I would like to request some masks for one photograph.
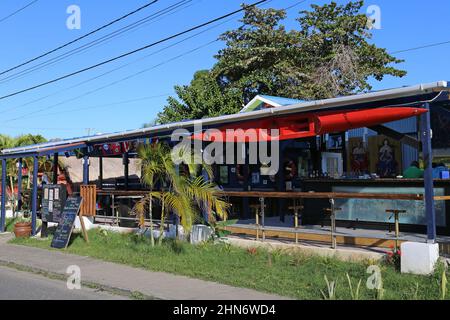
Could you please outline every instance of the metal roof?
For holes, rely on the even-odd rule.
[[[193,120],[178,122],[122,132],[98,135],[64,140],[28,146],[2,150],[2,155],[6,156],[19,155],[27,153],[37,153],[44,149],[53,148],[63,149],[65,146],[72,145],[76,143],[95,144],[107,142],[112,140],[129,139],[134,139],[148,135],[162,133],[173,130],[183,128],[191,128],[198,123],[204,126],[215,126],[229,123],[262,118],[273,116],[292,114],[296,113],[320,111],[353,106],[396,99],[426,95],[435,92],[450,91],[446,80],[436,82],[380,91],[328,99],[302,102],[280,107],[222,116],[197,120]],[[418,104],[423,101],[417,101]]]
[[[266,95],[262,95],[260,96],[268,100],[272,101],[281,106],[284,106],[296,104],[301,103],[306,101],[304,100],[294,99],[290,98],[274,96]]]

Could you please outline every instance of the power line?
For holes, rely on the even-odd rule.
[[[289,10],[295,7],[300,5],[301,4],[302,4],[307,1],[309,0],[301,0],[303,1],[299,1],[290,6],[289,6],[283,9],[285,10]]]
[[[115,38],[130,31],[134,31],[149,24],[161,20],[156,18],[167,16],[175,13],[181,10],[176,9],[184,9],[190,6],[190,5],[183,7],[185,5],[194,0],[183,0],[158,11],[139,20],[112,32],[81,46],[40,63],[10,75],[0,80],[0,84],[2,84],[17,79],[48,66],[53,65],[72,56],[79,54],[93,47],[97,47],[104,44],[108,43]]]
[[[450,44],[450,41],[443,41],[445,42],[440,42],[424,45],[401,50],[394,51],[389,54],[395,54],[407,52],[414,51],[422,49],[434,47],[443,45],[448,44]]]
[[[1,72],[0,71],[0,76],[11,71],[19,68],[37,60],[49,55],[72,44],[81,40],[106,28],[123,20],[141,11],[159,1],[160,0],[152,0],[152,1],[126,14],[100,27],[92,31],[73,40],[57,47],[38,56],[20,64],[10,68]]]
[[[114,68],[101,74],[86,80],[84,80],[72,86],[68,87],[64,89],[31,101],[21,105],[12,107],[4,110],[2,114],[15,110],[43,100],[47,98],[58,94],[75,88],[98,79],[119,70],[150,57],[154,55],[162,52],[168,49],[176,46],[206,32],[211,30],[232,20],[232,17],[217,24],[196,33],[176,42],[162,48],[149,54],[139,58],[135,60]],[[85,96],[82,95],[64,102],[70,102],[74,100]]]
[[[119,105],[129,104],[150,100],[156,99],[158,98],[167,97],[171,95],[171,93],[166,93],[164,94],[156,95],[139,98],[112,102],[104,104],[88,106],[80,108],[79,107],[71,109],[54,112],[51,113],[41,114],[33,116],[33,118],[47,117],[60,114],[64,114],[70,112],[76,112],[85,110],[100,109],[108,107],[121,106]]]
[[[6,112],[20,108],[31,104],[37,102],[41,101],[49,97],[74,88],[102,77],[120,69],[122,69],[134,63],[138,62],[155,54],[163,51],[188,40],[208,31],[226,23],[233,19],[227,19],[227,20],[199,32],[182,40],[161,49],[146,56],[140,58],[136,60],[113,69],[95,77],[89,79],[81,82],[73,86],[69,87],[57,92],[40,98],[24,104],[4,110],[2,114]],[[134,76],[134,74],[130,76],[108,85],[83,94],[67,100],[62,101],[56,104],[43,109],[38,110],[38,112],[56,107],[61,105],[84,97],[91,94],[99,91],[105,88],[123,81]],[[51,113],[42,116],[47,116],[80,110],[85,110],[90,108],[88,107],[84,108],[80,108],[62,111],[61,112]],[[302,0],[304,1],[299,1],[294,4],[290,6],[285,8],[286,11],[302,3],[306,2],[306,0]],[[13,121],[24,118],[27,118],[27,114],[18,118],[10,119],[6,121]],[[269,3],[273,0],[270,0],[266,3]],[[41,117],[40,116],[33,116],[35,117]]]
[[[29,2],[29,3],[13,12],[10,14],[2,18],[0,18],[0,23],[1,23],[16,15],[22,11],[29,7],[35,3],[39,1],[40,0],[36,0]]]
[[[92,90],[75,97],[62,101],[53,105],[42,108],[28,114],[14,118],[5,120],[4,122],[10,122],[28,118],[33,115],[41,112],[47,110],[52,109],[59,106],[64,104],[87,96],[109,87],[110,87],[119,83],[135,77],[142,74],[150,71],[165,64],[169,63],[201,49],[214,43],[220,41],[217,39],[213,40],[200,46],[190,50],[171,58],[150,67],[139,71],[130,75],[120,79],[107,84],[101,87]]]
[[[99,67],[134,54],[147,49],[156,45],[163,43],[180,36],[191,32],[213,23],[219,21],[243,11],[248,7],[256,6],[257,5],[265,2],[268,0],[261,0],[257,2],[216,18],[195,26],[183,31],[170,36],[147,45],[131,51],[125,53],[115,57],[90,66],[65,75],[43,83],[24,89],[15,92],[4,96],[0,97],[0,101],[1,100],[15,96],[19,94],[34,90],[41,87],[57,82],[85,72]]]

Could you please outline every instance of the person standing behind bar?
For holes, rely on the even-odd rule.
[[[424,174],[424,171],[418,167],[420,166],[418,162],[417,161],[413,161],[410,166],[405,170],[403,174],[403,178],[410,179],[414,179],[423,178]]]
[[[448,170],[444,163],[440,163],[439,164],[435,164],[433,165],[433,169],[432,173],[433,179],[441,179],[441,173],[442,171],[446,171]]]

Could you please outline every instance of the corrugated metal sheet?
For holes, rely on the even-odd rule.
[[[412,161],[417,161],[419,157],[419,154],[417,149],[405,144],[402,144],[402,160],[403,170],[404,170],[409,167]]]
[[[403,133],[413,133],[417,132],[417,120],[415,117],[411,118],[410,118],[397,121],[384,124],[387,127],[398,132]],[[349,137],[362,137],[364,134],[365,128],[357,128],[359,129],[354,129],[349,131]],[[365,129],[369,131],[367,131],[368,136],[373,136],[377,134],[377,133],[369,129]]]
[[[384,125],[387,127],[401,133],[413,133],[417,131],[417,120],[416,116],[411,118],[405,119],[393,122],[387,123]]]
[[[365,130],[368,137],[376,135],[378,134],[374,131],[367,128],[359,128],[357,129],[353,129],[349,131],[349,138],[358,137],[363,137]]]

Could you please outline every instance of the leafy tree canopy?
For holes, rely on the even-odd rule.
[[[371,90],[370,79],[381,81],[385,75],[403,77],[407,73],[393,66],[403,61],[388,54],[386,50],[371,43],[370,22],[365,14],[360,13],[364,1],[351,1],[341,6],[333,2],[322,6],[312,5],[311,10],[301,11],[297,20],[299,29],[287,30],[282,23],[286,16],[286,12],[282,10],[247,7],[240,27],[226,32],[220,36],[226,47],[216,54],[217,63],[211,69],[197,72],[189,85],[175,87],[177,97],[169,97],[168,102],[164,109],[158,116],[157,123],[163,123],[235,113],[257,94],[264,94],[308,100],[327,98],[358,93]]]

